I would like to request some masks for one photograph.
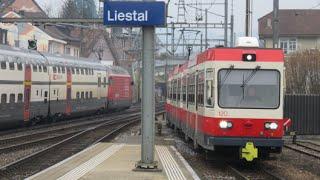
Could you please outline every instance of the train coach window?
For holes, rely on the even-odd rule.
[[[90,99],[94,98],[93,97],[93,94],[91,90],[90,92]]]
[[[84,99],[84,92],[81,92],[81,99]]]
[[[23,94],[21,93],[19,93],[17,99],[18,104],[19,103],[23,101]]]
[[[1,63],[1,69],[6,69],[6,63],[7,62],[3,61]]]
[[[80,92],[77,92],[76,95],[76,99],[80,99]]]
[[[9,103],[15,103],[15,94],[10,94],[9,99]]]
[[[104,78],[104,82],[103,86],[106,87],[107,81],[105,76]]]
[[[1,97],[1,104],[3,104],[7,103],[7,94],[2,94]]]
[[[58,73],[61,73],[61,67],[57,67],[58,71]]]
[[[212,69],[207,69],[206,74],[206,106],[211,107],[215,106],[214,105],[214,80],[213,82],[214,76],[214,70]]]
[[[75,69],[73,68],[71,68],[72,74],[75,74]]]
[[[43,72],[47,72],[47,67],[45,66],[43,66]]]
[[[14,62],[10,62],[9,64],[9,68],[10,70],[14,70],[15,69],[14,66]]]
[[[63,75],[64,73],[65,75],[65,67],[61,67]]]
[[[88,69],[86,68],[85,70],[85,74],[88,75]]]
[[[33,65],[33,72],[37,72],[38,70],[38,69],[37,65]]]
[[[22,63],[18,63],[17,65],[17,69],[20,71],[22,71],[23,70]]]
[[[57,69],[54,65],[53,69],[53,73],[57,73]]]
[[[84,69],[81,68],[81,75],[84,75]]]
[[[76,74],[79,74],[79,68],[76,68]]]
[[[89,96],[88,92],[85,92],[85,98],[88,99],[89,97]]]
[[[39,72],[42,72],[43,68],[42,70],[42,66],[39,66]]]

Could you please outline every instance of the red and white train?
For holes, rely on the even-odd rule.
[[[218,148],[231,147],[240,148],[240,157],[250,161],[258,157],[259,154],[280,153],[284,142],[282,138],[286,129],[292,121],[283,117],[283,109],[285,86],[284,59],[283,51],[279,49],[264,49],[258,48],[258,40],[251,38],[240,38],[238,48],[213,48],[207,50],[183,65],[175,68],[168,79],[168,92],[166,106],[168,123],[176,128],[181,130],[185,135],[186,139],[192,139],[195,147],[201,146],[203,148],[209,150],[214,150]]]
[[[119,67],[111,66],[105,66],[98,61],[94,61],[87,59],[75,59],[71,57],[46,54],[44,55],[34,51],[23,50],[16,48],[12,48],[5,46],[0,46],[0,123],[0,128],[12,127],[25,123],[37,122],[48,117],[58,118],[68,116],[77,116],[92,112],[101,111],[112,109],[121,109],[130,107],[132,102],[132,80],[127,71]]]

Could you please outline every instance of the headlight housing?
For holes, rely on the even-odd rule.
[[[221,129],[225,129],[232,128],[233,125],[231,121],[223,120],[221,120],[219,124],[219,126]]]
[[[266,121],[265,126],[266,129],[275,130],[278,128],[278,124],[275,122],[267,122]]]

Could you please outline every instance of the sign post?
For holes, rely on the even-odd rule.
[[[158,163],[154,159],[155,113],[155,91],[154,68],[155,35],[155,26],[164,26],[166,23],[166,10],[164,2],[156,2],[152,0],[147,0],[139,2],[125,2],[107,1],[104,5],[104,25],[115,26],[127,26],[131,27],[133,26],[142,27],[143,34],[142,39],[143,44],[142,57],[143,66],[142,79],[142,120],[141,128],[142,132],[141,155],[141,160],[136,165],[136,171],[146,170],[157,171]]]

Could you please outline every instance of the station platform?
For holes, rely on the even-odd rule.
[[[44,179],[49,180],[53,179],[64,180],[82,179],[107,180],[166,180],[164,179],[175,180],[200,179],[188,163],[174,147],[171,139],[164,135],[156,137],[155,160],[158,161],[158,167],[161,171],[149,172],[133,171],[135,168],[135,164],[140,160],[141,154],[141,148],[140,141],[141,137],[136,131],[132,130],[129,133],[120,135],[112,142],[102,142],[94,145],[53,166],[50,167],[28,178],[30,180],[40,180]]]

